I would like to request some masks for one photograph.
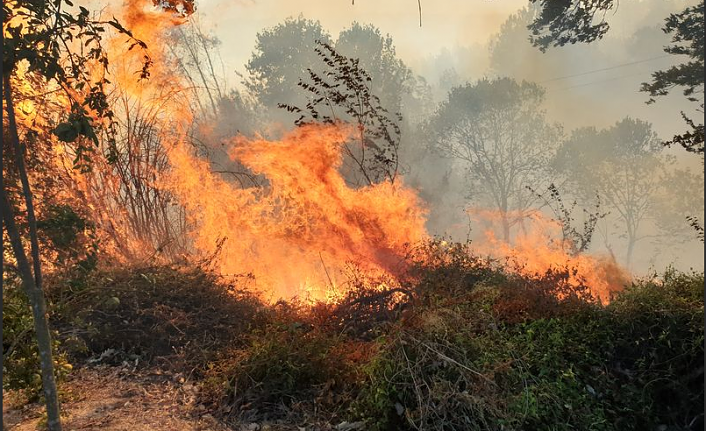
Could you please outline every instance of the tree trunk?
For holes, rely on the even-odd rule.
[[[41,265],[39,255],[39,248],[36,221],[29,182],[24,162],[24,153],[20,145],[15,115],[9,76],[5,76],[3,92],[5,99],[12,144],[21,181],[30,232],[31,250],[34,269],[34,275],[24,249],[19,231],[15,223],[13,211],[8,198],[3,178],[0,177],[0,210],[13,250],[21,277],[23,286],[32,308],[34,325],[38,346],[43,387],[47,408],[47,426],[49,431],[61,431],[60,412],[54,372],[50,331],[48,323],[45,300],[42,288]]]
[[[633,253],[636,240],[635,239],[633,235],[629,235],[628,240],[628,245],[626,255],[626,266],[629,271],[631,269]]]
[[[502,211],[501,212],[501,217],[502,227],[503,239],[505,243],[510,244],[510,224],[508,219],[508,215],[506,210]]]

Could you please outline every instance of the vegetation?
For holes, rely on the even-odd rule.
[[[427,141],[430,148],[445,156],[461,161],[467,171],[469,196],[474,205],[497,211],[502,219],[502,233],[504,241],[509,242],[511,228],[521,222],[526,212],[537,198],[526,187],[541,188],[547,180],[549,164],[560,136],[560,129],[546,121],[541,105],[544,94],[542,89],[535,84],[525,82],[519,83],[507,77],[495,80],[486,79],[452,89],[448,96],[448,101],[443,102],[427,124]],[[514,125],[508,129],[507,124]]]
[[[48,281],[53,323],[61,335],[60,356],[75,365],[126,363],[190,374],[199,388],[199,397],[211,413],[231,424],[257,422],[279,429],[296,429],[295,423],[327,429],[341,423],[365,423],[365,429],[562,429],[699,429],[703,424],[703,274],[672,271],[635,282],[606,306],[597,304],[583,291],[569,288],[561,271],[524,278],[504,272],[500,264],[468,256],[466,247],[436,242],[424,248],[428,258],[413,265],[401,287],[390,293],[367,287],[334,304],[303,305],[295,302],[267,305],[207,271],[192,267],[137,267],[93,273],[68,293],[61,279]],[[14,386],[33,383],[17,365],[22,351],[16,351],[5,369]],[[19,317],[7,316],[6,327],[23,320]]]
[[[686,7],[682,12],[668,15],[662,30],[667,34],[671,34],[673,44],[664,48],[665,52],[675,55],[685,55],[689,58],[686,62],[652,74],[652,82],[642,84],[641,90],[649,93],[651,97],[647,103],[653,103],[656,97],[667,95],[674,87],[682,87],[684,96],[691,102],[700,102],[698,113],[703,116],[704,64],[704,2],[700,1],[697,5]],[[539,3],[538,12],[528,27],[531,32],[531,42],[544,52],[550,47],[559,47],[568,44],[589,43],[601,38],[607,33],[610,27],[606,19],[608,12],[618,7],[618,2],[614,0],[592,0],[581,2],[575,0],[559,2],[531,0],[531,3]],[[682,112],[682,117],[691,129],[665,142],[666,145],[678,144],[691,153],[704,154],[704,127]]]
[[[429,86],[398,57],[392,38],[373,26],[354,23],[333,39],[320,23],[300,16],[259,32],[241,91],[230,88],[218,67],[220,42],[190,17],[195,11],[193,0],[126,2],[124,11],[136,34],[115,19],[106,21],[68,0],[45,2],[15,0],[4,2],[2,175],[0,181],[3,253],[3,390],[26,401],[46,403],[46,428],[61,431],[60,401],[66,400],[65,382],[85,370],[136,370],[187,377],[198,416],[211,416],[231,428],[250,423],[261,429],[484,430],[691,430],[703,428],[704,273],[670,270],[627,282],[615,260],[590,255],[593,235],[600,230],[606,248],[623,239],[629,267],[641,241],[662,236],[672,243],[703,238],[703,200],[693,192],[704,188],[702,175],[677,166],[648,122],[627,117],[602,130],[585,126],[566,134],[543,111],[545,91],[539,84],[502,76],[463,82],[449,69],[445,99],[436,107]],[[510,19],[493,46],[492,66],[517,63],[513,46],[519,28],[532,18],[533,42],[542,49],[600,38],[609,28],[599,15],[614,6],[614,0],[545,2]],[[664,31],[674,36],[667,53],[689,56],[689,62],[658,73],[642,88],[654,98],[682,86],[685,97],[701,106],[703,55],[702,2],[668,18]],[[429,239],[424,223],[425,209],[419,195],[438,210],[465,213],[468,202],[488,210],[501,227],[505,262],[481,256],[473,244]],[[549,207],[564,238],[533,239],[529,219]],[[692,130],[671,140],[703,155],[703,127],[681,113]],[[552,261],[538,271],[514,255],[513,228],[532,253]],[[278,121],[285,128],[306,126],[283,144],[269,137]],[[464,196],[449,206],[444,192],[465,181]],[[274,295],[295,290],[303,295],[274,302]],[[438,167],[441,186],[426,187]],[[330,125],[350,124],[351,136]],[[150,52],[138,30],[157,46]],[[584,263],[606,274],[586,274]]]
[[[683,12],[671,15],[665,19],[664,32],[672,35],[673,45],[664,48],[665,52],[675,55],[686,55],[690,61],[672,67],[666,70],[654,72],[652,83],[643,83],[641,90],[649,93],[651,97],[648,103],[654,102],[655,97],[667,95],[674,87],[683,87],[683,94],[690,102],[700,102],[698,111],[702,116],[704,112],[703,92],[704,88],[704,3],[702,0],[697,6],[685,8]],[[697,124],[682,111],[682,117],[691,130],[673,137],[666,145],[678,144],[687,151],[703,155],[704,151],[704,124]]]

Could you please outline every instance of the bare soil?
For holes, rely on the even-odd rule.
[[[74,372],[70,380],[60,385],[63,395],[62,410],[64,430],[146,431],[162,430],[207,431],[224,431],[230,429],[209,415],[203,406],[196,403],[195,386],[180,374],[170,374],[157,370],[131,371],[125,367],[96,366],[83,368]],[[13,405],[13,393],[5,393],[3,404],[3,429],[14,431],[33,431],[44,428],[40,424],[43,414],[43,407],[39,404]]]

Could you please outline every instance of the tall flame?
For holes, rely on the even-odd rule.
[[[349,132],[346,128],[337,126],[308,125],[290,132],[280,141],[233,139],[230,156],[266,179],[269,186],[262,188],[238,188],[213,174],[205,161],[195,158],[184,144],[178,143],[168,154],[174,169],[164,183],[187,209],[195,248],[206,254],[213,253],[220,239],[226,238],[216,262],[222,274],[252,273],[261,285],[268,286],[274,298],[301,295],[307,289],[317,299],[325,299],[323,293],[340,282],[346,263],[351,262],[367,270],[393,274],[398,271],[407,244],[425,239],[425,213],[416,194],[401,184],[382,183],[359,189],[353,189],[347,186],[339,171],[342,147]]]

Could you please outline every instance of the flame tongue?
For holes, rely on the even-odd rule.
[[[254,172],[265,177],[269,183],[267,187],[244,189],[238,188],[213,175],[206,162],[194,159],[183,144],[176,145],[169,155],[173,169],[165,184],[185,207],[193,228],[191,232],[196,249],[206,254],[211,254],[220,238],[227,237],[217,263],[224,274],[251,273],[272,290],[276,297],[290,297],[301,293],[300,288],[306,285],[326,285],[338,278],[349,261],[369,270],[393,274],[406,245],[426,238],[424,212],[415,193],[400,184],[383,183],[359,189],[349,188],[336,168],[340,167],[342,144],[349,134],[346,129],[335,126],[308,125],[295,130],[278,142],[237,140],[229,154]]]
[[[543,274],[549,271],[569,270],[568,285],[576,287],[583,285],[589,288],[591,294],[603,303],[609,302],[611,294],[621,290],[629,280],[629,274],[612,259],[607,257],[587,254],[572,254],[568,251],[570,243],[556,239],[562,237],[560,222],[545,218],[538,210],[523,214],[523,225],[510,244],[497,238],[492,227],[502,225],[502,213],[490,210],[472,209],[468,212],[475,220],[486,226],[492,226],[484,232],[484,238],[474,242],[474,251],[498,259],[506,259],[510,265],[509,269],[530,277]],[[518,214],[509,214],[509,218],[519,218]]]

